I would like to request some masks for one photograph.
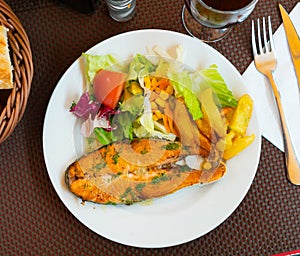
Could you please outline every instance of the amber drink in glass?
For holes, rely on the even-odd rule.
[[[214,42],[219,40],[226,36],[230,31],[235,24],[242,22],[252,13],[258,0],[185,0],[185,4],[182,11],[182,20],[185,28],[189,34],[200,39],[201,40],[207,42]]]

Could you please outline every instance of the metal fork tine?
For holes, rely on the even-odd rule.
[[[270,50],[273,51],[275,50],[273,36],[271,21],[271,19],[269,15],[268,17],[268,26],[270,41]]]
[[[265,17],[263,17],[263,36],[264,42],[265,52],[268,53],[269,51],[268,43],[267,42],[266,27]]]
[[[262,44],[261,37],[260,25],[260,21],[261,20],[257,19],[257,23],[258,31],[257,29],[258,38],[258,42],[260,54],[264,53],[263,52]]]
[[[253,55],[256,56],[257,54],[257,47],[255,37],[255,31],[254,22],[252,19],[252,45]]]

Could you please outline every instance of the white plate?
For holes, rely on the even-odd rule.
[[[257,118],[255,110],[247,133],[254,133],[256,137],[255,141],[243,152],[233,159],[227,162],[228,168],[228,174],[220,181],[203,187],[195,186],[184,189],[166,197],[154,200],[149,203],[140,203],[129,206],[105,206],[92,203],[81,204],[81,200],[76,197],[69,191],[64,182],[64,172],[68,165],[77,158],[78,141],[74,138],[75,130],[75,117],[68,111],[73,100],[77,100],[81,96],[84,83],[84,78],[82,62],[80,57],[70,67],[62,77],[57,85],[49,102],[44,122],[43,139],[43,148],[46,165],[52,183],[61,200],[74,216],[86,226],[98,234],[116,242],[132,246],[154,248],[171,246],[181,244],[195,239],[204,235],[218,226],[238,207],[249,189],[255,175],[260,157],[261,139]],[[169,49],[181,44],[185,50],[184,62],[193,68],[206,67],[214,63],[218,65],[220,72],[229,86],[233,91],[236,97],[248,92],[240,74],[228,60],[211,47],[191,37],[175,32],[160,30],[139,30],[118,35],[99,43],[87,52],[91,54],[103,54],[112,53],[123,58],[127,58],[137,53],[146,53],[146,48],[158,45],[165,49]]]

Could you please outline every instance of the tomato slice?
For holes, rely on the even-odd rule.
[[[114,109],[116,107],[119,100],[121,96],[125,83],[127,75],[127,74],[119,72],[112,71],[102,69],[102,70],[98,71],[93,80],[94,95],[98,102],[106,106],[107,107]]]

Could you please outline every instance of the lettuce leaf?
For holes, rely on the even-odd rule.
[[[126,138],[130,140],[132,140],[134,136],[133,129],[133,123],[136,118],[136,116],[131,114],[131,113],[127,111],[125,112],[121,112],[117,117],[117,122],[118,128],[115,133],[115,131],[113,131],[113,136],[117,138],[116,140],[120,140]]]
[[[202,77],[214,91],[222,107],[228,106],[232,107],[236,107],[237,105],[237,101],[233,95],[231,89],[230,91],[220,73],[218,72],[218,68],[216,64],[212,64],[209,68],[201,70],[200,74]]]
[[[105,129],[98,127],[94,129],[95,135],[96,137],[100,142],[103,146],[106,145],[110,144],[113,140],[112,141],[112,136],[111,132],[105,130]]]
[[[143,78],[148,75],[155,70],[155,66],[144,56],[140,54],[138,54],[132,59],[134,60],[130,63],[128,75],[128,80],[138,80],[141,86],[143,87]]]
[[[143,113],[139,119],[140,124],[145,128],[147,132],[151,133],[154,129],[154,123],[152,114],[152,110],[150,100],[150,92],[146,87],[146,92],[144,96],[143,107]]]
[[[120,104],[120,110],[124,112],[127,111],[129,112],[133,115],[138,116],[143,112],[144,96],[142,94],[139,94],[131,96],[129,99],[128,99]]]
[[[144,98],[142,94],[138,94],[140,95],[135,95],[131,97],[127,100],[123,102],[120,106],[121,113],[117,115],[117,124],[118,130],[117,132],[119,137],[122,136],[128,139],[132,140],[134,136],[133,125],[134,121],[138,118],[137,117],[141,115],[143,111],[143,106]]]
[[[168,76],[168,72],[170,68],[170,64],[166,61],[162,59],[161,58],[156,68],[155,73],[154,75],[158,77],[166,77]]]
[[[120,71],[124,68],[114,56],[110,54],[102,55],[92,55],[84,53],[82,53],[83,58],[84,56],[85,62],[85,72],[88,83],[91,84],[96,73],[101,69],[111,70],[116,71]]]
[[[203,116],[203,112],[202,114],[200,103],[196,95],[192,90],[193,86],[193,82],[190,75],[188,71],[183,71],[181,72],[174,72],[169,74],[169,77],[170,81],[174,88],[176,92],[176,97],[183,97],[184,101],[184,102],[193,118],[193,120],[197,120],[202,118]]]

